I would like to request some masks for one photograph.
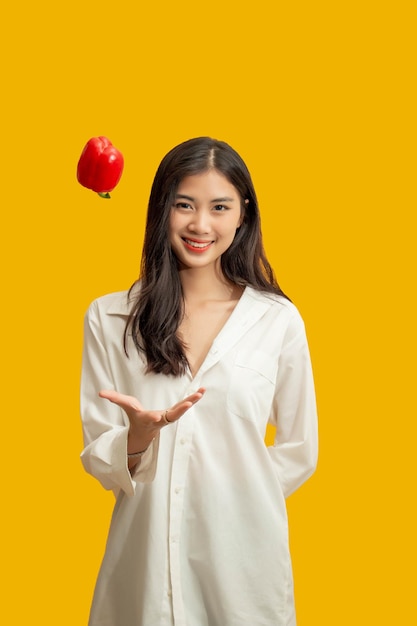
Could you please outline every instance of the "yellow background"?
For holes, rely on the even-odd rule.
[[[415,24],[409,2],[386,2],[238,2],[138,2],[25,0],[2,9],[1,27],[2,134],[1,138],[2,326],[2,544],[1,623],[86,626],[92,590],[104,547],[113,498],[82,470],[78,394],[83,315],[90,301],[103,293],[130,287],[138,272],[147,197],[160,158],[178,142],[204,133],[227,141],[239,151],[250,168],[260,200],[266,248],[282,286],[298,306],[306,322],[315,373],[320,420],[321,450],[318,472],[288,501],[299,626],[404,625],[414,623],[415,617],[415,369],[415,154]],[[87,139],[106,134],[125,155],[125,172],[110,201],[103,200],[75,182],[76,162]]]

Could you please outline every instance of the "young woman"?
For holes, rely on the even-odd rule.
[[[106,295],[92,303],[86,317],[82,385],[82,410],[85,447],[82,453],[84,468],[117,496],[105,554],[98,578],[90,618],[89,626],[295,626],[295,617],[285,498],[301,485],[315,470],[317,453],[317,420],[314,387],[306,335],[300,314],[279,287],[263,250],[258,205],[250,175],[240,156],[226,143],[204,137],[185,141],[165,155],[156,174],[150,196],[140,278],[129,291]],[[267,423],[276,426],[276,441],[270,448],[264,444]]]

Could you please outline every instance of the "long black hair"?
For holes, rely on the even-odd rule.
[[[127,322],[124,339],[126,351],[127,335],[131,333],[134,344],[139,352],[144,353],[147,363],[147,371],[176,376],[184,375],[188,365],[183,344],[177,335],[177,331],[183,317],[184,305],[182,289],[177,266],[177,260],[171,248],[169,236],[169,224],[171,211],[179,184],[185,177],[202,173],[214,169],[226,177],[239,193],[244,217],[231,245],[221,256],[221,266],[224,276],[233,283],[242,287],[250,286],[257,290],[285,296],[278,284],[263,248],[258,203],[250,174],[244,162],[237,152],[226,143],[207,137],[200,137],[186,141],[175,147],[163,158],[156,172],[150,195],[141,264],[140,287]],[[130,289],[130,295],[138,281]]]

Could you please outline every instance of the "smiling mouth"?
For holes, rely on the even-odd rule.
[[[191,240],[186,238],[182,238],[187,248],[188,248],[194,251],[200,252],[204,251],[210,247],[214,242],[212,241],[204,241],[206,242]]]

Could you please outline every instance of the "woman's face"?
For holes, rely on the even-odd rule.
[[[170,241],[174,252],[183,267],[190,268],[206,267],[211,264],[217,266],[221,256],[232,244],[237,229],[243,220],[243,214],[241,206],[241,199],[235,187],[230,183],[226,177],[216,170],[210,170],[201,174],[194,175],[184,178],[179,185],[170,216]]]

